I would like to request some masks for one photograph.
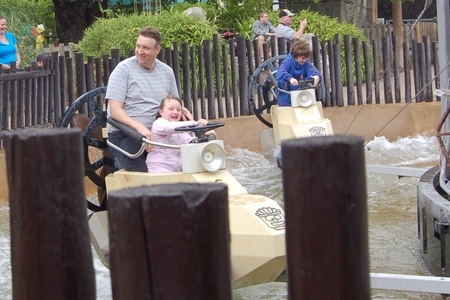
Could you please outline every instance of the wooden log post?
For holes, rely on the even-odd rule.
[[[370,291],[366,183],[363,138],[354,136],[326,136],[282,141],[283,182],[285,206],[288,298],[295,299],[370,299]]]
[[[231,263],[230,256],[230,237],[228,211],[228,198],[227,187],[222,184],[181,184],[145,186],[110,192],[108,207],[110,242],[110,261],[113,296],[114,300],[129,299],[232,299]]]
[[[84,161],[82,147],[81,131],[77,129],[61,129],[27,129],[9,133],[5,136],[7,172],[10,195],[11,251],[13,299],[76,299],[83,300],[96,298],[95,279],[88,228],[86,202],[84,195]]]

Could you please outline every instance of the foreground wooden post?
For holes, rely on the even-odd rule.
[[[108,206],[110,238],[110,262],[113,296],[115,300],[129,299],[232,299],[232,286],[230,254],[230,237],[228,211],[228,198],[227,187],[222,184],[183,184],[146,186],[110,192]]]
[[[289,140],[282,143],[283,184],[284,190],[286,225],[286,236],[288,291],[289,299],[370,299],[370,291],[366,183],[363,139],[355,136],[327,136]]]
[[[95,277],[87,221],[87,213],[84,192],[84,176],[81,131],[65,129],[28,129],[6,134],[5,139],[8,180],[10,195],[11,249],[13,299],[95,299]]]

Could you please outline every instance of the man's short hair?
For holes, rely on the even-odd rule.
[[[160,46],[162,39],[162,37],[159,31],[155,28],[151,26],[148,26],[141,29],[139,35],[142,36],[156,40],[155,41],[155,45],[156,47]]]
[[[284,9],[280,11],[279,14],[279,18],[281,18],[285,16],[288,16],[293,17],[295,14],[288,10],[286,9]]]

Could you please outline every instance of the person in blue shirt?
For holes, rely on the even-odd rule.
[[[21,62],[20,55],[18,49],[16,36],[10,32],[7,32],[7,22],[5,17],[0,16],[0,63],[3,69],[9,69],[12,61],[16,63],[16,68],[19,68]]]
[[[287,91],[298,90],[299,80],[308,80],[313,79],[314,81],[312,85],[315,87],[322,82],[323,78],[321,73],[317,69],[309,60],[310,50],[308,43],[303,40],[298,40],[293,43],[290,52],[280,65],[276,73],[276,78],[280,89]],[[291,106],[290,94],[279,90],[278,99],[278,106]]]

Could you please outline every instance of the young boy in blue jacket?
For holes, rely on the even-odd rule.
[[[299,80],[306,80],[313,79],[314,81],[313,86],[315,87],[320,83],[322,83],[323,79],[322,75],[313,64],[309,62],[310,50],[309,45],[303,40],[298,40],[293,43],[290,52],[279,67],[276,74],[276,80],[277,78],[279,88],[287,91],[298,90]],[[278,106],[291,106],[290,94],[279,90],[278,101]]]

